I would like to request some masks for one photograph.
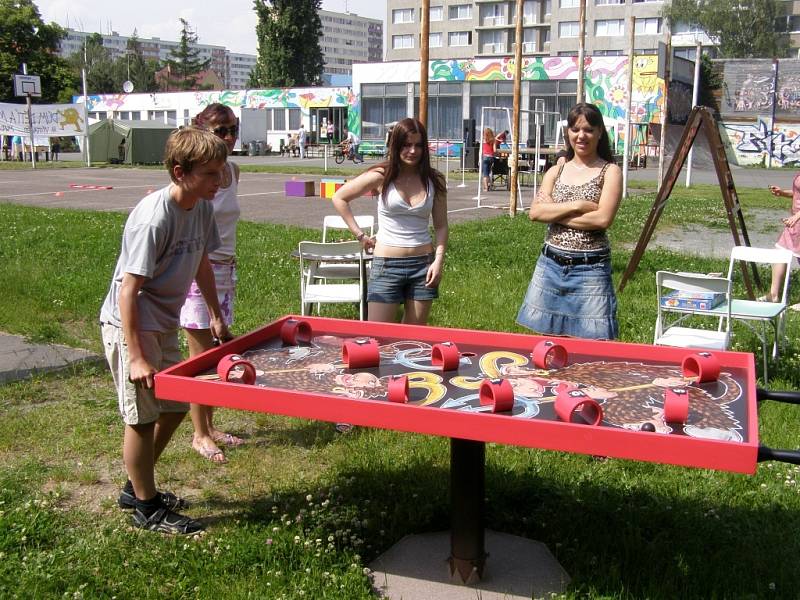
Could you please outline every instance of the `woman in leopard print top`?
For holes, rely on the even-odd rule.
[[[540,333],[598,339],[614,339],[618,337],[618,325],[616,317],[616,299],[611,278],[610,246],[606,232],[614,220],[621,197],[621,170],[613,163],[609,140],[601,113],[593,104],[580,103],[571,110],[567,119],[567,161],[548,170],[529,212],[530,220],[548,223],[546,238],[524,300],[517,317],[518,323]]]

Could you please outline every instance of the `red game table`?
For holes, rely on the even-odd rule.
[[[451,571],[465,581],[482,575],[485,561],[483,519],[485,442],[489,442],[753,474],[760,459],[800,463],[799,453],[758,446],[757,403],[761,396],[797,402],[796,397],[780,398],[781,393],[756,392],[753,354],[697,350],[600,341],[308,317],[287,316],[155,375],[155,388],[158,398],[313,419],[450,437],[451,441]]]

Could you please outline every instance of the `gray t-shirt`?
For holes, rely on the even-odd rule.
[[[121,250],[109,291],[101,308],[100,321],[122,327],[118,302],[121,284],[125,273],[144,276],[146,280],[138,292],[137,303],[140,330],[164,332],[178,329],[180,311],[203,255],[218,248],[220,241],[211,203],[201,199],[192,210],[182,209],[170,196],[171,185],[146,196],[130,213],[123,232]]]

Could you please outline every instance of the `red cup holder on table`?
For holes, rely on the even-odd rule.
[[[388,385],[388,398],[390,402],[403,403],[407,403],[409,399],[409,388],[408,377],[404,375],[394,375],[389,378]]]
[[[695,378],[697,382],[701,383],[718,381],[720,373],[720,365],[716,356],[709,352],[698,352],[698,353],[687,356],[682,360],[682,370],[684,377]]]
[[[217,373],[221,381],[236,383],[243,383],[249,385],[253,385],[256,380],[256,370],[253,364],[236,354],[229,354],[221,358],[217,366]],[[230,377],[232,371],[237,368],[242,368],[242,377],[231,380]]]
[[[380,351],[379,346],[376,340],[368,338],[359,338],[345,341],[342,348],[342,358],[344,363],[348,369],[367,368],[379,367],[380,363]]]
[[[431,358],[431,365],[440,367],[444,371],[458,370],[460,362],[460,354],[456,345],[451,342],[446,342],[437,344],[432,347]]]
[[[514,404],[514,395],[513,388],[507,379],[485,379],[481,384],[479,390],[479,397],[481,406],[491,406],[494,413],[511,411]]]
[[[603,412],[601,407],[598,402],[588,396],[583,391],[576,389],[562,392],[557,394],[555,404],[555,411],[558,417],[564,422],[586,424],[594,426],[599,425],[603,417]]]
[[[666,388],[665,392],[664,407],[664,421],[674,423],[684,423],[688,420],[689,406],[689,396],[687,388],[678,387],[673,388]]]
[[[532,357],[535,367],[539,369],[557,369],[567,366],[568,354],[564,347],[550,340],[545,340],[538,343],[533,349]]]
[[[283,343],[290,345],[309,344],[313,337],[313,332],[310,324],[306,320],[287,319],[281,327],[280,335]]]

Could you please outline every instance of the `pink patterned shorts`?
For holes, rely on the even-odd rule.
[[[212,263],[219,303],[224,321],[228,327],[233,323],[235,292],[237,278],[235,262],[229,263]],[[193,280],[180,314],[180,326],[187,329],[210,329],[210,318],[208,309],[197,283]]]

